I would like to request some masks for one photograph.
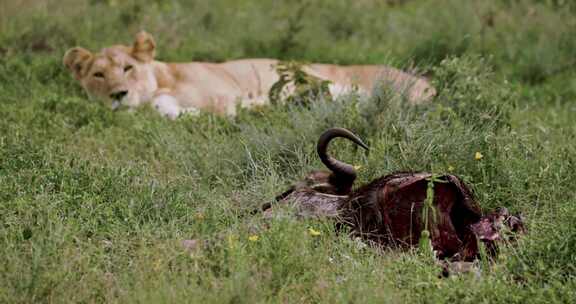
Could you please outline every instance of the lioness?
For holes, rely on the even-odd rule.
[[[133,108],[149,102],[161,114],[173,119],[185,112],[204,110],[227,115],[234,115],[238,104],[248,107],[267,103],[267,95],[272,85],[280,79],[274,68],[278,61],[271,59],[247,59],[216,63],[193,62],[187,63],[166,63],[155,60],[156,44],[152,36],[145,32],[138,32],[132,46],[116,45],[106,48],[95,54],[81,47],[70,48],[64,55],[63,62],[90,96],[106,101],[114,109],[121,105]],[[303,71],[320,79],[330,81],[329,90],[334,97],[354,88],[362,92],[369,92],[376,81],[381,80],[389,85],[393,90],[405,92],[408,100],[413,103],[418,103],[428,100],[436,93],[427,81],[393,68],[373,65],[353,66],[341,66],[326,64],[310,64],[305,67]]]

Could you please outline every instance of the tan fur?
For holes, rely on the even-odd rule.
[[[234,116],[237,104],[248,107],[267,103],[267,95],[271,87],[279,78],[274,68],[278,61],[271,59],[247,59],[216,63],[193,62],[187,63],[166,63],[154,60],[156,51],[156,44],[151,35],[145,32],[139,32],[132,46],[117,45],[103,49],[96,55],[81,47],[72,48],[65,53],[63,62],[90,96],[115,104],[121,104],[133,108],[149,102],[163,115],[173,118],[184,112],[202,110]],[[355,88],[363,92],[369,92],[377,81],[381,81],[395,92],[405,93],[410,103],[419,103],[429,100],[435,93],[434,88],[425,80],[393,68],[381,66],[341,66],[326,64],[312,64],[304,68],[307,73],[331,82],[330,87],[333,95],[338,95]]]

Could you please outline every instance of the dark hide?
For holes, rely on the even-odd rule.
[[[438,258],[448,258],[461,261],[471,261],[479,256],[478,242],[484,243],[488,253],[493,256],[497,253],[496,242],[509,239],[501,235],[506,229],[512,234],[525,231],[521,217],[512,216],[503,208],[484,216],[465,183],[455,175],[434,176],[429,173],[400,172],[381,177],[355,190],[351,189],[357,174],[354,167],[331,157],[327,153],[328,143],[336,137],[344,137],[364,148],[369,148],[355,135],[346,129],[334,128],[326,131],[321,135],[317,147],[318,156],[331,172],[321,171],[313,171],[302,182],[298,183],[276,198],[277,203],[289,203],[294,205],[300,217],[327,217],[336,219],[337,227],[348,226],[352,235],[358,236],[378,246],[400,248],[418,247],[420,236],[425,228],[423,213],[423,207],[426,201],[429,184],[433,181],[433,196],[432,206],[427,219],[432,246]],[[268,216],[273,212],[271,204],[266,204],[263,209]]]
[[[348,226],[352,235],[360,237],[377,246],[399,248],[406,248],[418,246],[421,233],[424,228],[423,213],[423,206],[427,196],[427,189],[432,175],[428,173],[411,173],[403,172],[384,176],[346,195],[340,196],[321,193],[308,187],[295,188],[287,195],[279,199],[278,203],[293,204],[299,217],[326,217],[335,219],[339,227]],[[521,218],[514,216],[510,216],[505,208],[483,216],[469,189],[456,175],[445,175],[434,178],[434,210],[429,213],[429,229],[433,248],[438,258],[442,259],[449,258],[462,261],[471,261],[477,258],[479,254],[478,241],[483,242],[491,256],[496,255],[496,243],[504,239],[501,235],[503,228],[513,232],[520,232],[524,230]],[[265,212],[269,217],[273,209],[269,209]]]
[[[353,234],[360,236],[382,246],[404,248],[418,245],[421,233],[424,228],[423,211],[423,206],[427,196],[428,183],[432,175],[428,173],[397,173],[380,178],[354,191],[340,207],[343,222],[351,228]],[[481,211],[473,199],[469,190],[458,177],[451,175],[436,177],[434,184],[434,211],[429,212],[429,229],[433,248],[439,258],[451,257],[457,254],[466,260],[471,259],[477,254],[476,238],[469,226],[481,220]]]

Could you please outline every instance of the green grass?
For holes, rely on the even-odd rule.
[[[134,302],[153,303],[354,302],[479,303],[573,302],[576,297],[576,172],[576,83],[575,6],[568,1],[536,0],[480,1],[440,0],[416,1],[329,0],[315,1],[148,1],[77,0],[43,1],[8,0],[0,2],[0,257],[0,303],[59,302]],[[498,260],[478,277],[472,274],[440,279],[438,268],[414,252],[379,252],[334,231],[330,222],[299,221],[289,216],[270,222],[248,212],[271,199],[310,170],[322,167],[313,150],[322,130],[334,126],[347,127],[361,135],[372,149],[369,154],[337,141],[332,153],[361,167],[358,184],[397,170],[423,170],[441,173],[451,167],[471,185],[483,209],[505,206],[526,216],[528,231],[515,246],[504,247]],[[440,93],[432,105],[412,107],[377,90],[371,97],[350,96],[331,102],[314,102],[309,108],[294,106],[270,107],[258,112],[242,111],[234,120],[206,114],[167,121],[150,109],[115,113],[88,99],[60,63],[64,50],[77,44],[96,50],[109,44],[130,42],[134,33],[143,27],[157,37],[160,59],[170,61],[209,60],[219,61],[244,57],[266,57],[340,63],[383,63],[405,68],[416,68],[431,75]],[[192,252],[180,245],[183,239],[202,239],[202,248]],[[473,159],[476,151],[485,155],[481,161]],[[312,237],[309,227],[323,233]]]

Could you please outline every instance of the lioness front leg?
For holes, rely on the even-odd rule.
[[[169,94],[162,94],[153,98],[152,105],[156,110],[164,116],[168,117],[168,118],[173,120],[179,117],[182,113],[198,114],[199,112],[198,108],[190,107],[184,108],[180,106],[178,99],[173,96]]]

